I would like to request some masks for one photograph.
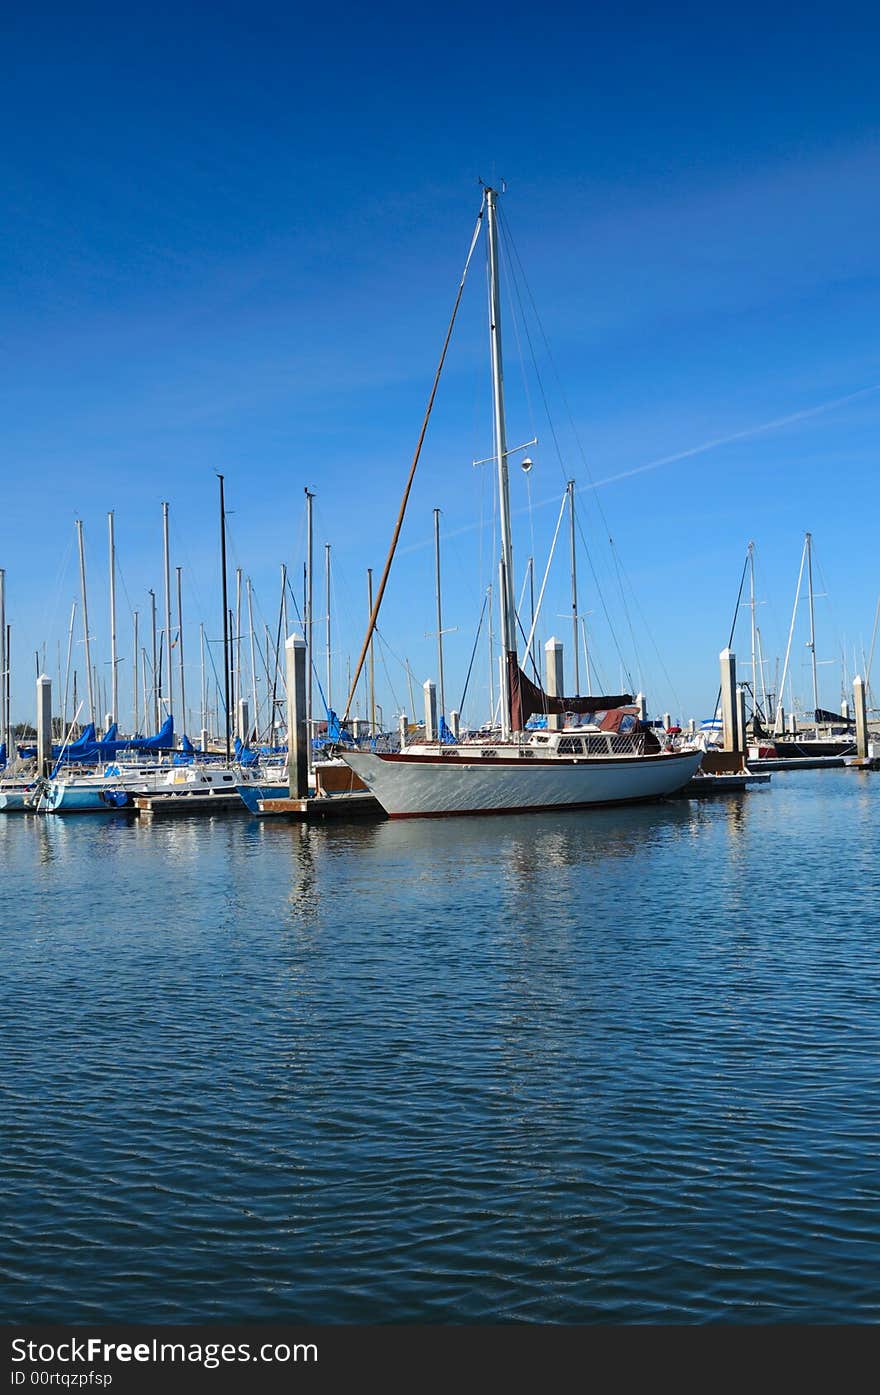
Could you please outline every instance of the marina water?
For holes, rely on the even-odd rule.
[[[749,796],[557,815],[312,827],[235,817],[143,823],[120,816],[0,819],[2,1067],[2,1316],[7,1321],[599,1322],[876,1321],[880,1313],[880,1098],[876,1089],[880,1051],[880,781],[875,774],[828,771],[785,773]]]

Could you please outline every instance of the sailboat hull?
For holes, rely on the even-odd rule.
[[[391,818],[534,812],[651,800],[675,793],[687,784],[700,766],[702,751],[635,757],[571,760],[495,756],[429,755],[345,753],[344,759],[376,797]]]

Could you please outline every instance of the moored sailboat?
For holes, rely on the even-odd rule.
[[[500,519],[500,621],[504,660],[501,739],[475,742],[428,742],[387,753],[341,750],[341,756],[374,794],[391,818],[567,809],[657,799],[683,788],[699,768],[703,750],[694,747],[666,750],[640,725],[631,694],[583,698],[552,697],[533,684],[520,668],[517,645],[503,376],[496,191],[488,187],[468,259],[469,264],[484,213],[486,218],[489,273],[489,320],[493,397],[494,440]],[[426,417],[352,690],[354,692],[377,616],[427,422]],[[525,728],[530,716],[538,711],[564,719],[567,713],[591,719],[574,730],[531,732]],[[429,415],[452,329],[451,323],[427,410]],[[463,276],[455,309],[460,303]]]

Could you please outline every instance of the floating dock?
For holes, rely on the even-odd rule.
[[[880,755],[869,755],[864,757],[858,756],[854,756],[846,757],[844,761],[845,767],[851,769],[876,771],[880,769]]]
[[[699,773],[679,792],[681,797],[703,797],[729,793],[741,792],[755,785],[768,784],[771,778],[770,773],[754,773],[750,770],[737,772],[723,773]]]
[[[755,771],[776,771],[833,768],[843,768],[850,758],[842,755],[829,755],[825,756],[812,756],[780,758],[756,758],[750,759],[749,768]]]
[[[247,807],[236,791],[224,791],[218,794],[202,793],[177,793],[136,795],[133,800],[133,807],[140,816],[173,816],[212,813],[248,813]]]
[[[330,820],[383,819],[387,817],[381,805],[374,795],[366,790],[297,799],[287,797],[265,799],[258,802],[259,815],[263,817],[280,817],[309,822],[318,822]]]

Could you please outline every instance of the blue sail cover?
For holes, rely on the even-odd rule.
[[[156,735],[148,738],[138,738],[127,743],[122,743],[121,749],[132,749],[142,752],[159,751],[173,749],[174,743],[174,727],[173,716],[169,715]]]
[[[0,745],[0,769],[5,769],[7,764],[7,747],[5,742]]]
[[[237,736],[234,741],[234,753],[236,763],[244,767],[253,767],[259,764],[259,752],[251,751]]]
[[[95,725],[91,723],[86,726],[78,739],[65,748],[61,745],[53,746],[52,751],[53,758],[58,758],[64,750],[65,758],[82,762],[97,759],[90,754],[97,741]],[[37,747],[18,747],[19,753],[23,758],[35,759],[37,755]]]
[[[445,717],[441,714],[439,718],[438,727],[438,733],[440,744],[456,744],[456,738],[446,722]]]
[[[340,723],[337,713],[331,709],[328,709],[327,726],[327,741],[345,745],[355,745],[352,736]]]
[[[65,747],[53,747],[53,757],[58,764],[94,764],[115,759],[120,752],[131,752],[137,754],[157,753],[173,749],[173,717],[169,716],[158,733],[151,737],[139,737],[128,740],[97,740],[94,724],[89,723],[77,741]],[[36,748],[26,754],[36,756]]]
[[[181,747],[179,751],[175,753],[172,763],[176,766],[189,765],[193,763],[196,752],[192,743],[188,737],[184,734],[181,739]]]

